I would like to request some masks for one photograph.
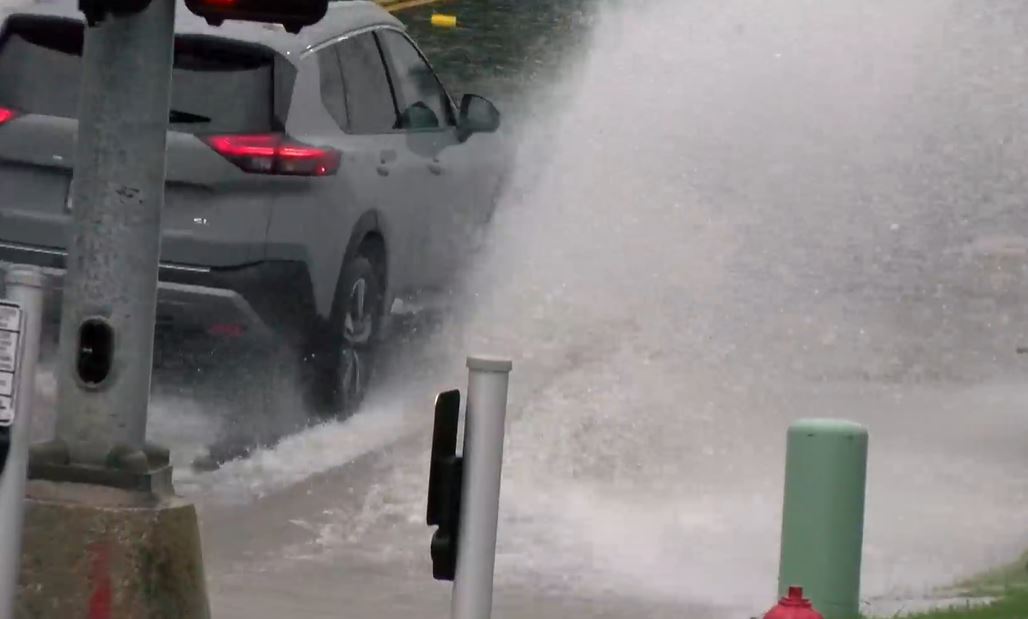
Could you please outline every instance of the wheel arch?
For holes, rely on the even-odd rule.
[[[369,259],[375,267],[379,280],[384,302],[388,301],[389,282],[390,278],[389,251],[386,235],[381,224],[381,218],[376,211],[367,211],[359,218],[352,231],[337,272],[337,285],[343,269],[347,263],[358,255],[362,255]]]

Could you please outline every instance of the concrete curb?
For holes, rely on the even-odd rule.
[[[197,517],[194,505],[180,498],[156,499],[151,496],[86,485],[32,481],[28,489],[19,593],[15,615],[17,619],[62,619],[75,616],[91,619],[210,619]]]

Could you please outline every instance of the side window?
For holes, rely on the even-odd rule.
[[[338,57],[335,46],[329,46],[316,53],[319,67],[321,95],[325,108],[329,112],[341,129],[345,129],[348,125],[344,96],[343,85]]]
[[[397,124],[397,113],[390,86],[379,48],[372,34],[367,33],[342,40],[336,47],[342,69],[343,89],[350,122],[348,132],[356,134],[372,134],[387,133],[395,130]]]
[[[378,36],[389,65],[400,115],[400,129],[426,129],[455,124],[453,112],[445,92],[435,74],[416,49],[405,36],[397,32],[388,30],[379,32]]]

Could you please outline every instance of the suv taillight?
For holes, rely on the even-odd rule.
[[[307,145],[293,141],[285,136],[277,134],[258,134],[254,135],[220,135],[204,137],[204,141],[216,152],[246,172],[258,174],[312,176],[326,176],[335,174],[338,169],[340,161],[340,153],[334,149]]]
[[[0,126],[8,122],[13,119],[18,115],[16,111],[12,109],[0,106]]]

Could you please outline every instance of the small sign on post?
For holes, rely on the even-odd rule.
[[[39,269],[16,266],[4,273],[4,289],[9,300],[0,299],[0,617],[13,617],[19,578],[26,480],[31,424],[33,385],[38,357],[43,310],[45,278]]]
[[[19,361],[20,340],[22,327],[22,310],[17,304],[6,301],[0,301],[0,427],[10,427],[14,421],[17,390],[17,376]]]

